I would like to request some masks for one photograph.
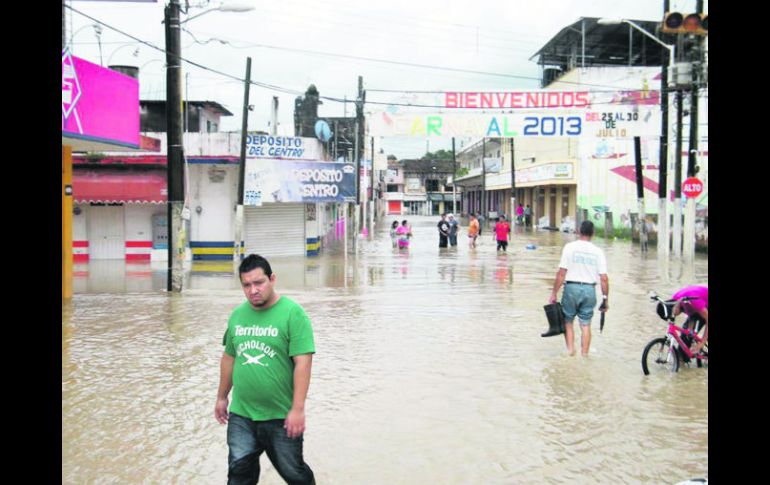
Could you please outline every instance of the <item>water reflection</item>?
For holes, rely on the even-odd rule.
[[[332,251],[318,258],[271,258],[279,291],[303,304],[315,325],[317,351],[307,408],[306,457],[321,483],[647,483],[666,483],[707,474],[708,370],[684,367],[678,374],[654,379],[642,375],[640,359],[644,343],[666,330],[647,297],[649,289],[668,296],[684,284],[707,283],[707,259],[700,257],[689,267],[673,260],[666,264],[626,242],[597,240],[607,253],[613,302],[602,334],[595,321],[591,355],[587,358],[565,356],[563,337],[540,338],[547,325],[542,308],[549,296],[563,244],[574,239],[574,235],[515,231],[507,254],[498,253],[488,233],[474,250],[464,245],[440,251],[432,218],[411,218],[415,236],[409,251],[393,250],[385,227],[346,258]],[[222,483],[226,474],[226,434],[212,418],[222,334],[229,312],[244,299],[231,263],[191,266],[182,295],[165,293],[165,263],[135,267],[121,262],[92,262],[76,276],[76,297],[62,309],[62,437],[63,483]],[[263,458],[263,484],[284,483]]]

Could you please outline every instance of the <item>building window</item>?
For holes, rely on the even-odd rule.
[[[436,192],[439,191],[439,181],[437,180],[426,180],[425,184],[426,188],[426,191],[432,192]]]
[[[387,192],[399,192],[399,186],[395,184],[388,184],[387,187]]]

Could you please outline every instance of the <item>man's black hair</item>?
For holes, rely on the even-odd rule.
[[[586,220],[581,223],[580,228],[580,235],[591,237],[593,237],[594,233],[594,226],[593,222]]]
[[[269,278],[272,274],[272,270],[270,265],[268,261],[263,257],[259,255],[255,254],[250,254],[240,263],[239,268],[239,276],[245,273],[248,273],[258,268],[263,269],[264,274]]]

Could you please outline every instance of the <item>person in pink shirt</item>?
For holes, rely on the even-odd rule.
[[[498,252],[501,248],[505,252],[508,244],[508,236],[510,232],[510,224],[506,220],[505,216],[500,216],[499,220],[495,225],[494,231],[497,242],[497,248]]]
[[[517,222],[518,225],[522,225],[523,223],[524,209],[522,205],[520,203],[516,209]]]
[[[692,327],[697,331],[704,327],[703,341],[695,345],[691,350],[697,354],[707,342],[708,336],[708,287],[695,285],[683,288],[676,292],[672,297],[673,300],[678,300],[673,310],[675,316],[683,312],[689,317],[682,327],[686,328]],[[685,302],[680,301],[686,297],[693,298]]]
[[[403,220],[401,225],[396,231],[398,238],[398,245],[399,249],[408,249],[410,241],[411,235],[411,229],[408,225],[407,220]]]

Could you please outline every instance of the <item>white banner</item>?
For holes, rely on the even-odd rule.
[[[300,160],[318,160],[323,159],[323,151],[321,143],[317,139],[305,137],[296,137],[274,136],[252,133],[247,135],[246,145],[247,149],[246,156],[256,158],[291,159]]]
[[[637,136],[659,136],[661,131],[661,116],[659,107],[654,105],[631,106],[607,105],[578,110],[524,110],[513,113],[442,113],[438,114],[410,113],[393,114],[385,112],[375,113],[370,120],[370,133],[374,136],[438,138],[443,137],[574,137],[601,138],[631,138]]]
[[[538,182],[548,180],[569,179],[573,179],[573,165],[570,163],[552,163],[529,168],[519,169],[516,170],[516,183],[521,183]]]

